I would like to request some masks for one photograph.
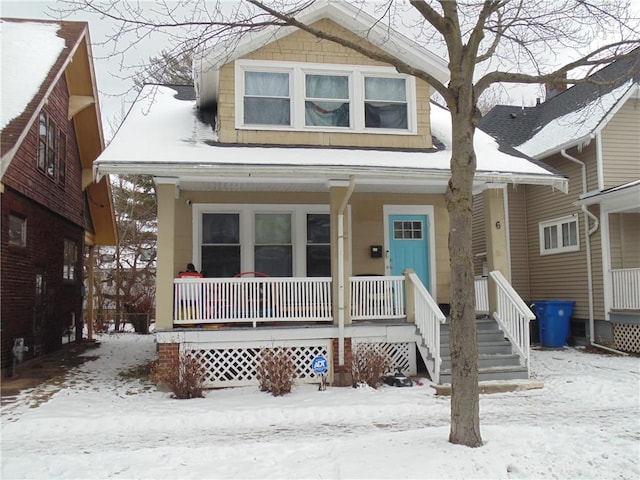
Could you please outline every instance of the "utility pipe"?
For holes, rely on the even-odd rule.
[[[345,270],[344,263],[344,212],[355,187],[355,179],[354,175],[350,175],[347,190],[338,210],[337,218],[338,226],[338,321],[339,333],[338,360],[339,366],[343,366],[345,362],[344,360],[345,354],[344,341],[345,319],[345,285],[344,274]]]

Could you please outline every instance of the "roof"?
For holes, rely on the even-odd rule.
[[[323,19],[329,19],[379,48],[386,53],[403,61],[415,68],[426,72],[443,84],[448,84],[449,72],[447,62],[440,56],[426,49],[421,45],[396,31],[382,24],[363,9],[349,2],[342,2],[323,0],[310,2],[307,7],[295,16],[296,20],[309,26]],[[286,27],[273,25],[260,30],[252,30],[233,36],[224,44],[218,44],[213,47],[205,49],[194,57],[195,75],[198,92],[203,104],[207,104],[218,94],[209,85],[217,83],[216,78],[209,78],[198,87],[198,77],[202,74],[218,70],[224,65],[288,35],[298,29],[293,26]]]
[[[134,103],[112,141],[94,164],[98,176],[113,173],[144,173],[175,178],[195,189],[250,189],[263,188],[302,191],[325,191],[328,179],[343,179],[355,174],[357,188],[384,191],[394,188],[398,191],[424,191],[429,187],[434,192],[444,192],[450,173],[451,139],[451,117],[447,110],[435,104],[431,107],[432,133],[439,148],[417,150],[342,148],[301,145],[244,145],[219,143],[212,125],[205,120],[193,100],[186,100],[185,87],[146,85]],[[502,151],[496,141],[482,131],[477,131],[474,142],[477,158],[476,187],[488,182],[507,183],[526,183],[551,185],[565,192],[566,178],[517,152]]]
[[[83,169],[91,169],[94,160],[104,148],[104,142],[93,67],[88,27],[87,22],[57,21],[2,18],[0,22],[0,32],[2,43],[0,95],[1,109],[0,180],[6,171],[56,84],[64,76],[71,100],[85,102],[90,107],[74,111],[73,121],[76,132],[80,159]],[[108,179],[86,185],[86,191],[91,200],[89,207],[94,230],[92,240],[98,244],[114,244],[116,239],[115,218]]]
[[[501,105],[495,107],[485,115],[480,124],[481,128],[496,138],[513,146],[528,155],[537,158],[543,158],[558,151],[587,142],[606,125],[607,121],[629,96],[639,91],[640,73],[640,49],[636,49],[632,55],[611,63],[589,77],[590,81],[576,84],[535,107],[524,107]]]
[[[599,191],[590,192],[582,195],[577,203],[579,205],[583,205],[606,204],[606,210],[610,212],[615,211],[637,212],[640,213],[640,179]]]

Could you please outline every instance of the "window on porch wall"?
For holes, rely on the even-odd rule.
[[[239,213],[203,212],[201,218],[201,270],[206,277],[229,278],[245,270],[252,270],[265,273],[272,277],[290,277],[294,276],[323,277],[331,277],[330,238],[330,214],[304,212],[304,207],[297,207],[298,213],[292,213],[253,211],[247,208]],[[244,215],[250,215],[254,231],[242,231],[241,225],[248,225],[242,219]],[[243,256],[253,250],[253,265],[249,266],[242,262]],[[299,267],[293,268],[297,262]],[[296,263],[296,249],[298,254]]]

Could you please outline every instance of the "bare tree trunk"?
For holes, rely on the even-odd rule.
[[[473,278],[472,243],[472,190],[476,164],[476,159],[473,147],[473,138],[475,127],[472,120],[473,105],[469,102],[460,101],[460,96],[456,105],[451,105],[453,141],[451,165],[452,174],[446,193],[446,203],[450,218],[449,247],[451,271],[451,326],[450,343],[452,370],[451,422],[449,442],[474,447],[482,445],[479,417],[478,360],[475,311],[475,296]]]

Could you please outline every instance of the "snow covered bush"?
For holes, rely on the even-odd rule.
[[[272,393],[275,396],[281,396],[291,392],[296,375],[296,367],[288,348],[267,348],[262,350],[257,360],[257,364],[256,371],[260,386],[260,390]]]
[[[192,356],[186,352],[182,352],[179,356],[172,357],[168,366],[161,371],[159,369],[155,369],[152,374],[153,381],[165,383],[173,393],[172,397],[177,399],[204,398],[203,377],[202,365]]]

